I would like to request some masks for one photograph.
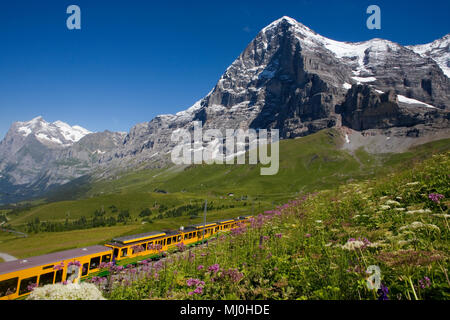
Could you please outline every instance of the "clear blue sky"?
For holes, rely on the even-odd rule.
[[[403,44],[418,44],[430,42],[450,32],[450,1],[395,1],[373,0],[369,1],[257,0],[198,1],[90,0],[28,0],[13,0],[0,2],[0,140],[13,122],[29,120],[39,115],[50,121],[62,120],[72,125],[78,124],[92,131],[128,131],[134,124],[151,120],[157,114],[173,113],[186,109],[209,92],[226,69],[263,27],[286,14],[325,36],[339,41],[362,41],[377,37],[391,40]],[[82,30],[72,32],[66,28],[66,8],[73,3],[81,7]],[[372,4],[380,5],[382,13],[382,30],[367,30],[366,25],[366,8]]]

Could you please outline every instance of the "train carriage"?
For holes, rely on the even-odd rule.
[[[0,263],[0,300],[14,299],[26,297],[31,291],[33,286],[41,286],[69,281],[84,280],[100,271],[100,264],[113,261],[121,264],[134,263],[143,258],[157,256],[162,252],[181,244],[188,245],[193,245],[211,237],[216,233],[229,231],[243,223],[247,223],[252,216],[242,216],[235,219],[220,220],[210,223],[193,225],[173,231],[151,232],[114,238],[103,246],[99,245],[53,253],[9,262]]]
[[[110,262],[112,257],[112,249],[105,246],[98,245],[83,248],[75,249],[13,261],[0,263],[0,300],[13,299],[24,297],[30,293],[31,289],[34,285],[42,286],[80,278],[81,279],[88,277],[90,273],[98,272],[100,263],[105,262]],[[75,264],[74,268],[70,268],[70,264]]]

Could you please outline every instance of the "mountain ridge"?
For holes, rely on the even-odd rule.
[[[329,128],[335,128],[357,132],[369,130],[371,135],[378,135],[386,139],[393,137],[416,137],[418,142],[449,137],[450,80],[439,64],[449,59],[450,55],[444,45],[446,37],[437,40],[425,47],[408,48],[388,40],[376,39],[356,43],[335,41],[322,36],[292,18],[282,17],[261,30],[238,57],[226,70],[210,93],[189,108],[172,115],[159,115],[150,121],[137,124],[127,133],[89,133],[61,151],[49,154],[51,159],[41,162],[48,155],[36,150],[39,142],[28,140],[39,163],[45,163],[31,173],[26,173],[33,165],[31,157],[10,161],[0,161],[0,172],[12,185],[17,185],[20,177],[25,186],[38,182],[44,176],[50,179],[46,186],[62,184],[87,174],[100,178],[136,168],[164,167],[171,164],[168,155],[175,145],[170,139],[171,133],[178,129],[193,130],[193,121],[202,121],[204,129],[279,129],[282,139],[301,137]],[[379,142],[377,152],[386,150]],[[16,146],[15,153],[23,149]],[[23,165],[18,169],[16,161]],[[24,179],[27,174],[33,178]]]

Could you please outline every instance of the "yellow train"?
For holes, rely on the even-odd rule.
[[[187,246],[196,244],[220,232],[226,232],[235,228],[242,223],[247,224],[252,216],[242,216],[234,219],[221,220],[210,223],[194,225],[175,231],[153,232],[115,238],[104,245],[99,245],[64,251],[8,262],[0,263],[0,300],[5,300],[21,298],[27,296],[32,290],[34,286],[41,286],[68,281],[84,280],[100,271],[100,264],[113,261],[118,264],[124,265],[157,256],[162,252],[181,244]]]

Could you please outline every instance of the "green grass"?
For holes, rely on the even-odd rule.
[[[212,220],[262,212],[295,197],[299,194],[334,188],[340,185],[375,177],[381,177],[404,168],[433,154],[450,149],[450,139],[433,142],[412,149],[406,153],[396,154],[372,155],[360,149],[353,153],[338,149],[344,139],[334,130],[325,130],[316,134],[293,140],[284,140],[280,142],[280,172],[274,176],[260,176],[260,165],[200,165],[184,168],[177,168],[146,170],[123,174],[112,179],[94,182],[83,180],[83,188],[72,192],[79,195],[77,199],[47,203],[34,201],[32,209],[19,211],[15,214],[8,213],[9,223],[14,228],[24,231],[27,223],[38,217],[40,221],[63,222],[67,219],[75,220],[83,216],[88,218],[93,216],[96,210],[105,209],[107,217],[118,215],[108,208],[113,205],[119,210],[129,210],[131,217],[129,223],[134,227],[118,225],[111,229],[126,234],[165,229],[174,229],[201,221],[201,217],[193,220],[188,216],[156,220],[157,212],[151,215],[152,223],[143,224],[139,214],[145,208],[153,208],[163,204],[171,209],[194,202],[200,203],[207,198],[209,203],[213,202],[216,207],[224,205],[225,209],[208,210],[208,219]],[[46,232],[41,239],[37,240],[37,245],[32,244],[35,236],[31,234],[28,244],[29,249],[21,254],[33,254],[35,248],[39,248],[39,253],[54,249],[54,235]],[[102,234],[102,241],[112,239],[110,235]],[[155,189],[166,190],[168,194],[156,193]],[[235,198],[227,197],[227,193],[235,193]],[[243,196],[248,200],[236,201]],[[114,237],[123,234],[114,232]],[[88,229],[83,232],[96,232]],[[7,248],[3,247],[5,252],[9,252]]]
[[[448,212],[450,204],[450,151],[385,176],[346,185],[301,197],[287,204],[272,214],[257,217],[252,226],[228,236],[221,236],[206,247],[170,256],[163,262],[159,262],[140,270],[131,268],[120,274],[121,282],[114,276],[105,279],[107,283],[94,281],[101,289],[106,298],[118,300],[162,299],[227,300],[257,300],[264,299],[287,300],[376,300],[383,297],[392,300],[448,300],[450,296],[448,269],[450,259]],[[374,279],[375,273],[369,271],[371,266],[378,266],[380,285],[389,289],[383,294],[367,285],[367,279]],[[443,197],[440,202],[434,202],[428,196],[433,193],[438,193]]]
[[[333,130],[325,130],[316,134],[293,140],[284,140],[280,142],[280,169],[278,174],[274,176],[260,176],[260,165],[197,165],[186,168],[182,172],[171,170],[152,170],[129,174],[115,180],[94,183],[89,194],[101,192],[120,192],[124,193],[153,191],[157,188],[173,193],[184,191],[190,193],[204,195],[225,195],[231,192],[240,195],[248,195],[255,199],[262,198],[279,203],[291,198],[300,192],[307,192],[331,188],[337,185],[351,181],[385,174],[402,166],[406,162],[425,158],[433,153],[445,151],[450,149],[450,139],[430,143],[413,149],[403,154],[394,154],[372,155],[361,149],[352,154],[337,148],[342,142],[342,138]]]

